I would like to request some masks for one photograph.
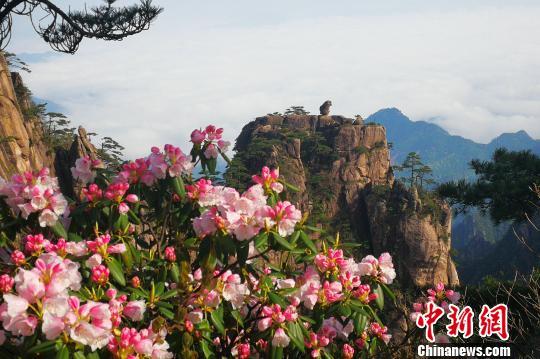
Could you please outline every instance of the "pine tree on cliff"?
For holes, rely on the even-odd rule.
[[[430,185],[434,183],[433,179],[429,178],[432,174],[432,168],[428,166],[423,163],[419,154],[415,152],[410,152],[402,164],[394,167],[395,171],[402,171],[408,174],[404,177],[402,177],[402,180],[411,187],[414,186],[418,187],[422,189],[424,185]]]
[[[478,177],[476,181],[472,183],[464,180],[448,182],[440,185],[438,191],[440,195],[447,198],[451,204],[456,206],[458,212],[465,212],[472,207],[477,207],[483,211],[488,212],[493,220],[498,223],[507,220],[523,221],[538,212],[540,205],[537,194],[535,190],[540,183],[540,157],[529,151],[511,151],[501,148],[494,152],[491,161],[472,160],[470,165]]]
[[[122,7],[115,7],[116,0],[104,0],[102,5],[88,8],[84,5],[84,10],[63,9],[56,1],[42,0],[7,0],[0,2],[0,48],[4,49],[10,41],[14,16],[18,15],[29,17],[35,30],[54,50],[67,53],[75,53],[84,38],[90,38],[119,41],[128,36],[136,34],[148,29],[151,23],[163,9],[152,5],[152,0],[141,0],[139,4]]]

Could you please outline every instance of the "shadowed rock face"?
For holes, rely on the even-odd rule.
[[[97,159],[97,151],[90,141],[84,128],[79,127],[78,132],[74,139],[70,150],[48,148],[43,139],[43,129],[40,119],[29,114],[33,103],[24,86],[21,76],[17,72],[10,73],[4,57],[0,52],[0,177],[7,178],[16,173],[49,167],[51,173],[57,176],[63,193],[73,199],[74,193],[74,182],[70,170],[74,165],[77,158],[88,156],[93,159]]]
[[[22,115],[31,107],[31,100],[26,93],[19,92],[19,98],[17,98],[15,88],[22,88],[22,80],[19,74],[15,73],[11,74],[3,56],[0,52],[0,176],[6,178],[15,173],[41,168],[45,166],[51,167],[53,162],[53,156],[42,141],[43,133],[39,119],[30,117],[26,118]]]
[[[394,180],[390,162],[390,154],[387,143],[385,127],[377,125],[364,125],[362,121],[357,121],[340,116],[291,115],[287,116],[269,115],[257,118],[244,127],[236,142],[237,158],[246,161],[242,164],[251,173],[257,173],[263,165],[280,168],[281,175],[301,191],[297,193],[288,193],[289,199],[297,203],[305,211],[322,213],[326,222],[350,226],[354,240],[367,241],[376,255],[388,250],[394,258],[397,268],[399,281],[406,286],[426,286],[442,282],[446,284],[457,285],[459,281],[455,267],[450,255],[451,210],[446,203],[435,199],[424,206],[415,189],[410,190]],[[244,160],[250,156],[242,156],[242,152],[249,152],[256,144],[267,144],[257,157]],[[326,152],[318,150],[313,144],[313,138],[320,138],[326,147]]]

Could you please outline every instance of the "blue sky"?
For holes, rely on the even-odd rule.
[[[413,119],[432,120],[450,132],[484,143],[501,133],[524,129],[536,138],[540,138],[540,6],[533,1],[326,1],[314,0],[264,1],[188,1],[154,0],[166,9],[149,31],[117,43],[86,40],[76,55],[54,54],[33,32],[26,18],[16,19],[16,31],[8,50],[20,54],[31,62],[32,72],[24,77],[37,97],[47,99],[61,106],[74,122],[100,134],[114,137],[126,146],[128,157],[144,155],[154,144],[173,143],[187,148],[187,137],[192,128],[214,123],[226,128],[230,141],[234,139],[243,125],[255,117],[269,112],[282,111],[290,105],[303,105],[315,114],[323,100],[330,99],[334,102],[333,113],[351,116],[358,114],[366,116],[381,108],[397,107]],[[59,1],[64,6],[80,7],[80,1]]]

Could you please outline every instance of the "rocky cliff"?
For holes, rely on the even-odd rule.
[[[20,172],[45,166],[52,167],[53,156],[42,140],[43,135],[40,120],[31,113],[31,100],[23,85],[20,75],[16,73],[10,73],[6,61],[0,52],[0,176],[5,178],[16,172]]]
[[[268,115],[256,119],[244,127],[236,142],[236,154],[225,176],[229,183],[241,187],[249,184],[249,174],[258,172],[263,165],[278,167],[284,179],[299,189],[297,193],[290,192],[286,194],[305,211],[309,211],[314,221],[339,233],[346,240],[364,243],[376,253],[390,251],[396,260],[398,273],[401,283],[405,285],[424,286],[442,282],[453,285],[460,284],[450,253],[451,210],[446,203],[434,198],[422,198],[414,189],[410,190],[395,181],[390,164],[390,155],[384,126],[366,125],[361,120],[357,121],[340,116],[293,115],[285,116]]]

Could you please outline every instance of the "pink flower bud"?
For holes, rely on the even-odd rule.
[[[0,292],[2,293],[6,293],[10,292],[13,287],[14,283],[14,278],[11,277],[7,274],[2,274],[0,277]]]
[[[139,288],[141,283],[140,278],[138,276],[134,276],[133,278],[132,276],[131,283],[134,288]]]
[[[171,246],[165,248],[165,259],[170,262],[172,262],[176,261],[176,256],[175,249]]]
[[[137,195],[133,194],[128,194],[125,198],[127,202],[132,203],[138,202],[139,200]]]
[[[117,290],[113,288],[109,288],[106,292],[106,296],[110,299],[112,299],[116,298],[117,292]]]
[[[118,206],[118,210],[120,214],[124,214],[128,212],[129,212],[129,207],[125,202],[121,202]]]
[[[20,266],[24,264],[25,264],[26,260],[25,261],[25,256],[21,251],[17,250],[16,250],[11,254],[11,258],[13,262],[16,266]]]
[[[191,333],[193,331],[194,327],[193,323],[189,320],[185,320],[184,324],[186,329],[186,331],[190,332]]]
[[[202,280],[202,271],[199,267],[193,274],[193,276],[194,280],[198,281]]]
[[[354,353],[355,351],[353,347],[348,344],[344,344],[342,350],[342,358],[345,359],[351,359],[354,357]]]
[[[92,268],[92,273],[91,277],[92,281],[98,284],[99,285],[105,285],[108,281],[110,273],[109,269],[105,266],[100,264]]]

